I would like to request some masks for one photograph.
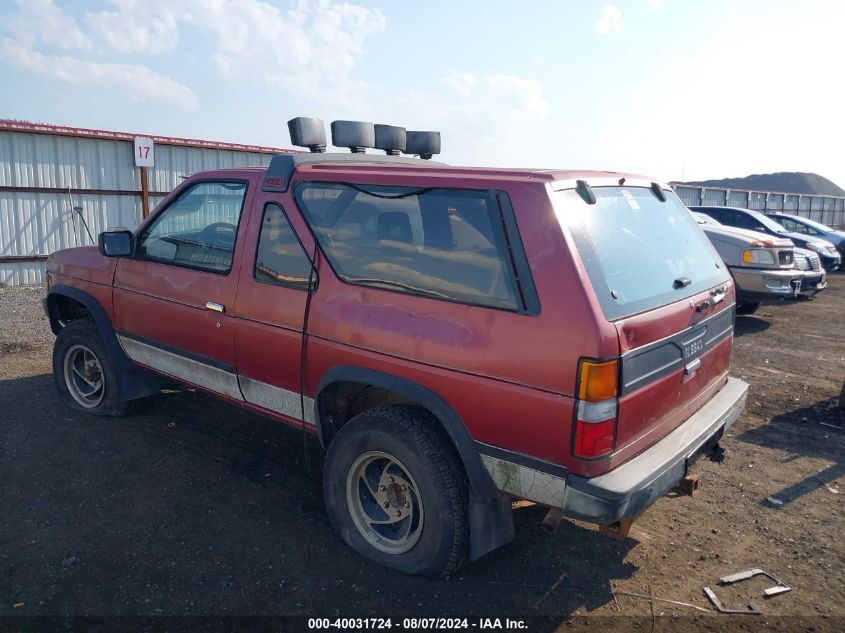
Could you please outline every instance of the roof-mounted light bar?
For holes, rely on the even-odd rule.
[[[302,117],[297,117],[288,121],[288,127],[292,144],[296,146],[306,147],[313,153],[322,153],[326,151],[326,138],[324,126],[322,120],[316,118]]]
[[[441,141],[440,132],[436,131],[406,131],[406,145],[404,153],[417,155],[421,158],[427,160],[432,158],[432,156],[441,152]]]
[[[345,147],[350,149],[352,153],[366,153],[366,148],[375,148],[375,132],[373,123],[357,121],[333,121],[331,124],[332,144],[337,147]]]
[[[402,127],[380,124],[375,124],[375,148],[385,151],[387,155],[394,156],[399,156],[401,152],[406,150],[406,129]]]

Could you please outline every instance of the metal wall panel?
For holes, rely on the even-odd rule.
[[[799,201],[800,196],[794,194],[790,194],[784,196],[784,210],[793,213],[798,209]]]
[[[269,164],[272,155],[267,154],[164,145],[157,145],[155,149],[155,167],[151,170],[149,187],[151,191],[165,193],[169,192],[182,182],[185,177],[198,172],[214,169],[252,167],[263,167]]]
[[[769,210],[782,210],[784,207],[784,194],[774,193],[770,193],[765,207]]]
[[[766,206],[766,194],[759,192],[751,192],[749,194],[748,207],[746,208],[757,210],[765,210]]]
[[[0,192],[0,255],[24,256],[49,254],[57,250],[91,242],[78,216],[71,211],[74,206],[80,206],[93,236],[110,227],[121,226],[133,229],[141,219],[140,174],[134,163],[132,141],[3,130],[0,134],[0,186],[21,188],[80,189],[102,190],[110,193],[72,193]],[[159,143],[155,150],[155,167],[150,170],[149,191],[163,193],[169,192],[190,174],[210,169],[267,166],[273,154],[206,147],[190,147]],[[39,283],[43,281],[43,263],[13,262],[0,266],[0,283]],[[164,196],[150,196],[151,209],[160,203]],[[124,195],[111,194],[120,190]]]
[[[726,205],[732,207],[747,208],[748,202],[748,192],[744,191],[732,191],[727,194]]]
[[[726,202],[726,190],[722,189],[705,189],[703,196],[703,204],[709,206],[725,206]]]
[[[134,167],[131,142],[2,131],[0,135],[0,186],[127,190],[138,190],[141,186],[136,183],[137,171]]]
[[[43,262],[23,263],[6,263],[0,262],[0,284],[7,285],[20,285],[43,284],[45,273],[45,265]]]
[[[8,192],[1,192],[0,197],[0,254],[18,256],[48,254],[60,249],[91,243],[79,215],[73,212],[68,195]],[[82,207],[82,214],[95,240],[98,233],[111,227],[122,226],[133,229],[141,218],[140,198],[131,196],[85,194],[73,194],[73,206]]]
[[[809,212],[811,206],[812,200],[812,196],[805,195],[801,195],[799,199],[799,210]]]
[[[681,200],[686,206],[701,205],[701,189],[697,187],[679,186],[675,186],[674,190]]]

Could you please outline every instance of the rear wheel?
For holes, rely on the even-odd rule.
[[[381,564],[403,572],[431,576],[447,576],[459,567],[465,557],[467,546],[467,481],[451,443],[440,428],[438,422],[423,410],[405,406],[393,406],[364,411],[341,428],[329,447],[324,468],[324,494],[330,521],[344,541],[361,555]]]
[[[53,353],[53,375],[58,390],[64,401],[73,409],[95,415],[120,416],[128,411],[127,403],[121,402],[118,396],[116,385],[116,374],[109,361],[110,360],[94,323],[89,320],[80,320],[72,322],[60,330],[55,341]]]
[[[761,307],[761,302],[742,302],[737,304],[736,313],[739,315],[749,315],[754,313]]]

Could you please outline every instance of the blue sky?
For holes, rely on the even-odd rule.
[[[815,171],[845,186],[845,127],[842,123],[845,3],[834,0],[707,0],[589,0],[502,2],[385,2],[314,0],[100,0],[0,0],[0,118],[287,147],[286,119],[305,114],[325,119],[363,119],[443,132],[443,160],[457,164],[605,169],[643,173],[665,180],[736,176],[773,171]]]

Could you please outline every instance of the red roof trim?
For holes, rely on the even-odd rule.
[[[187,147],[251,152],[269,154],[284,154],[301,153],[295,150],[263,146],[174,137],[170,137],[154,135],[70,127],[9,120],[0,120],[0,130],[79,137],[86,138],[131,141],[137,136],[152,138],[155,143]]]

